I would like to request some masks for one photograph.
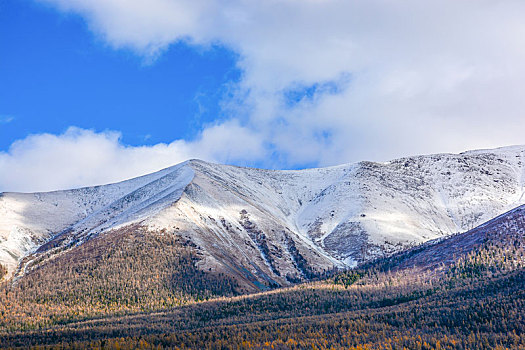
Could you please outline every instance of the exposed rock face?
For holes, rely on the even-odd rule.
[[[510,147],[493,150],[468,152],[457,155],[445,154],[404,158],[385,163],[364,162],[327,168],[292,171],[274,171],[213,164],[194,160],[145,176],[115,184],[73,190],[31,194],[5,193],[0,195],[0,264],[7,266],[10,275],[22,276],[33,260],[44,259],[55,254],[67,254],[69,248],[80,244],[101,233],[138,223],[151,230],[180,236],[192,242],[202,258],[198,263],[201,269],[228,274],[255,288],[284,285],[311,278],[327,269],[354,265],[378,256],[392,253],[421,242],[468,230],[504,212],[525,202],[523,196],[525,147]]]

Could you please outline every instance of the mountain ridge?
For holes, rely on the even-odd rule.
[[[0,199],[0,263],[6,265],[11,275],[16,272],[19,277],[25,272],[19,263],[39,260],[46,254],[64,251],[102,233],[139,223],[153,231],[163,231],[178,235],[193,242],[203,255],[199,265],[202,269],[224,273],[247,270],[246,274],[255,282],[271,285],[285,285],[306,279],[325,270],[350,266],[399,251],[428,240],[467,230],[523,202],[524,184],[524,146],[514,146],[492,150],[469,151],[458,154],[442,154],[401,158],[384,163],[362,162],[331,167],[300,170],[267,170],[215,164],[197,160],[190,160],[154,173],[113,184],[70,190],[28,194],[2,193]]]

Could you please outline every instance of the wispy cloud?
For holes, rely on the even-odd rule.
[[[7,124],[11,122],[15,119],[15,117],[10,115],[0,115],[0,124]]]

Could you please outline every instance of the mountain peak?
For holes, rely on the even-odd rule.
[[[0,196],[0,263],[8,267],[9,273],[20,276],[34,267],[34,263],[116,230],[138,225],[147,231],[173,234],[195,245],[201,257],[200,268],[221,272],[250,282],[253,288],[258,285],[284,285],[311,278],[324,270],[355,265],[377,257],[388,255],[419,243],[468,230],[524,202],[523,146],[515,146],[488,151],[476,151],[459,154],[443,154],[402,158],[385,163],[363,162],[332,167],[289,171],[257,169],[223,165],[192,159],[154,173],[108,185],[44,193],[22,194],[10,193]]]

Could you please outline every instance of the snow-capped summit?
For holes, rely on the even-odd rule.
[[[132,225],[139,225],[147,230],[179,235],[192,242],[200,253],[199,268],[241,276],[253,282],[282,285],[309,278],[325,269],[349,266],[429,240],[468,230],[524,202],[524,169],[525,145],[491,150],[472,151],[459,154],[443,154],[402,158],[385,163],[363,162],[326,168],[286,171],[263,170],[216,164],[193,160],[145,176],[115,184],[64,191],[31,194],[7,193],[0,194],[0,263],[7,266],[10,274],[22,275],[35,259],[61,254],[93,237]]]

